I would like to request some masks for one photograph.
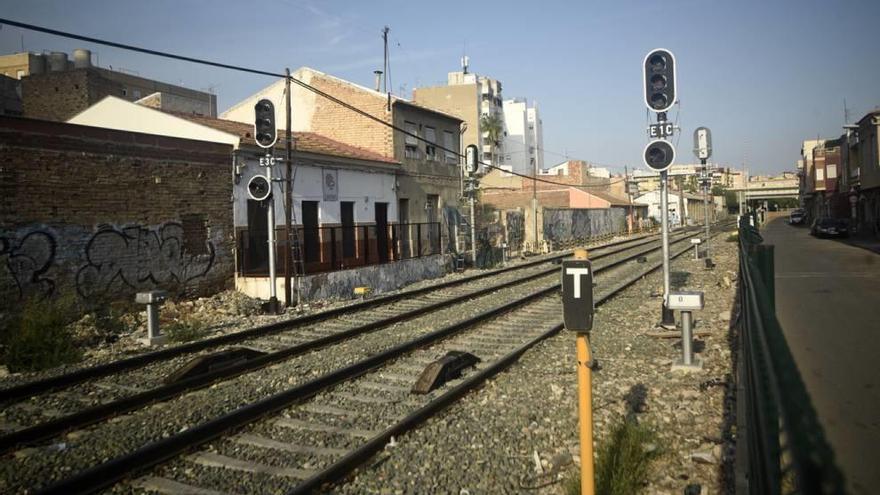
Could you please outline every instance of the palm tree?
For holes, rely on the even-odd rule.
[[[495,165],[495,154],[496,148],[500,145],[503,133],[503,121],[497,114],[484,114],[481,118],[480,123],[481,131],[486,134],[487,140],[492,144],[491,159],[492,165]]]

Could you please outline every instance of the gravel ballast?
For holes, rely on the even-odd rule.
[[[681,493],[690,485],[701,485],[703,494],[733,492],[726,473],[730,473],[734,440],[730,433],[732,381],[731,353],[728,340],[737,264],[736,244],[726,242],[721,234],[711,243],[715,271],[703,271],[703,261],[694,261],[687,253],[672,263],[673,288],[704,291],[706,308],[695,315],[700,338],[696,345],[704,370],[690,373],[672,371],[672,364],[681,357],[680,341],[647,336],[659,319],[660,298],[651,296],[662,286],[662,275],[659,270],[629,288],[598,309],[591,338],[593,354],[602,368],[593,375],[594,426],[597,445],[605,439],[611,424],[628,414],[657,431],[660,455],[652,466],[645,493]],[[403,436],[332,491],[349,494],[378,493],[564,493],[564,482],[579,472],[574,334],[563,333],[538,345],[513,367],[414,431]]]

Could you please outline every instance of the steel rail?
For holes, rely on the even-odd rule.
[[[237,332],[146,353],[108,363],[93,366],[60,375],[37,380],[0,390],[0,402],[9,403],[36,395],[69,387],[85,381],[140,367],[171,358],[256,337],[270,335],[339,316],[351,312],[395,302],[408,297],[416,296],[464,284],[495,275],[554,261],[571,255],[571,250],[560,254],[516,265],[493,270],[440,284],[378,297],[361,302],[251,328]],[[650,234],[595,246],[594,250],[604,249],[652,238],[657,234]]]
[[[177,434],[154,442],[58,481],[37,492],[44,494],[67,494],[90,493],[108,487],[131,474],[175,457],[188,450],[219,437],[229,430],[242,427],[265,416],[307,399],[327,388],[360,376],[383,364],[407,352],[436,342],[481,322],[550,294],[560,289],[557,283],[471,317],[400,344],[282,392],[249,404]],[[627,260],[614,262],[607,266],[593,268],[595,272],[604,271]],[[656,269],[656,263],[651,269],[641,274],[637,278]],[[634,259],[644,253],[636,253],[627,259]],[[691,236],[685,236],[675,243],[681,242]],[[675,256],[687,251],[687,247]]]
[[[181,381],[161,386],[126,397],[94,406],[0,436],[0,455],[25,446],[35,444],[73,430],[85,427],[118,415],[142,408],[150,404],[171,399],[185,393],[209,386],[221,380],[233,378],[242,374],[255,371],[288,359],[409,319],[454,305],[485,294],[540,278],[556,272],[557,268],[553,267],[540,272],[497,284],[441,301],[422,308],[417,308],[360,326],[308,341],[240,363]],[[658,241],[654,240],[598,255],[593,259],[602,259]],[[623,260],[609,264],[605,268],[611,267],[656,249],[648,248],[631,255]]]

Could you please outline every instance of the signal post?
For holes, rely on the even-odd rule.
[[[661,326],[675,328],[674,312],[669,308],[668,299],[670,291],[668,197],[668,176],[667,171],[675,160],[675,147],[665,139],[672,136],[674,132],[674,125],[668,122],[666,112],[676,103],[676,66],[674,56],[668,49],[655,49],[647,54],[643,63],[644,101],[648,109],[657,114],[657,123],[649,126],[648,133],[653,140],[648,143],[643,154],[645,164],[650,168],[660,173],[661,181],[661,199],[660,197],[663,268],[663,299],[661,307]]]
[[[589,343],[589,333],[592,328],[594,310],[593,295],[593,274],[587,251],[583,249],[576,249],[573,258],[562,262],[561,282],[563,305],[563,320],[566,329],[576,333],[577,370],[578,378],[579,433],[581,468],[581,495],[593,495],[595,491],[593,449],[591,370],[593,364]]]
[[[260,158],[260,165],[266,168],[265,176],[259,175],[252,177],[248,184],[248,194],[252,199],[260,201],[268,201],[268,249],[270,296],[269,302],[264,305],[264,309],[267,313],[276,314],[280,312],[280,305],[277,298],[276,275],[275,208],[272,181],[272,168],[275,164],[274,147],[277,140],[277,131],[275,123],[275,110],[274,105],[269,99],[261,99],[255,104],[254,137],[257,145],[267,150],[266,155]]]

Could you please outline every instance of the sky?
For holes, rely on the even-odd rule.
[[[679,105],[668,113],[682,129],[675,139],[678,163],[694,163],[691,138],[695,127],[706,126],[713,132],[713,163],[738,168],[747,167],[752,175],[794,170],[803,139],[839,137],[845,122],[844,101],[851,123],[880,105],[880,62],[876,30],[880,17],[880,0],[670,0],[659,2],[644,0],[459,2],[300,0],[251,1],[203,0],[77,0],[0,0],[0,17],[127,44],[275,72],[306,66],[367,86],[373,86],[373,70],[383,68],[382,27],[390,26],[391,82],[395,94],[409,98],[414,87],[445,84],[447,72],[460,70],[460,56],[469,55],[470,71],[502,81],[504,98],[523,97],[538,104],[544,127],[545,166],[573,158],[613,167],[615,173],[625,166],[643,168],[641,154],[648,140],[645,129],[649,118],[643,101],[641,65],[646,53],[657,46],[671,50],[676,56]],[[272,83],[272,79],[129,52],[2,25],[0,29],[0,52],[92,49],[97,65],[130,71],[146,77],[217,93],[221,111]]]

